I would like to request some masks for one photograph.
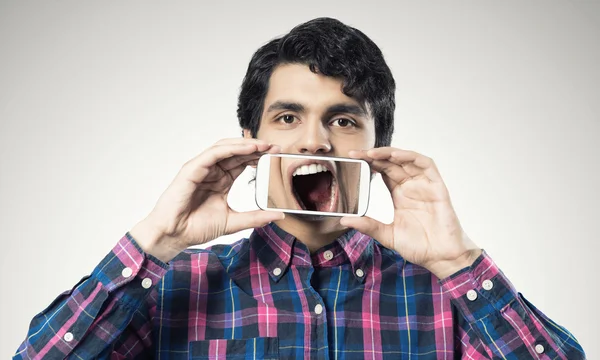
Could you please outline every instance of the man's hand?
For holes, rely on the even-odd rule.
[[[457,271],[472,264],[482,251],[467,237],[462,228],[451,203],[448,191],[432,159],[415,152],[388,147],[367,150],[351,151],[349,157],[366,160],[373,170],[380,173],[384,182],[391,193],[394,209],[394,221],[390,224],[385,224],[368,217],[343,217],[340,222],[343,226],[351,227],[374,238],[387,247],[396,251],[408,261],[424,267],[441,279],[448,277]]]
[[[234,181],[248,165],[255,165],[262,154],[279,152],[280,148],[256,139],[237,139],[223,139],[185,164],[159,199],[150,214],[133,228],[130,232],[145,252],[155,256],[166,263],[190,246],[203,244],[220,236],[246,229],[261,226],[272,221],[283,219],[284,214],[280,212],[265,211],[235,212],[227,205],[227,195]]]

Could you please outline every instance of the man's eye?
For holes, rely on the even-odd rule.
[[[278,120],[283,122],[287,124],[291,124],[294,123],[295,119],[295,116],[287,114],[285,115],[280,116]]]
[[[336,126],[341,127],[356,126],[356,124],[352,121],[348,119],[344,118],[338,118],[333,121],[333,125]]]

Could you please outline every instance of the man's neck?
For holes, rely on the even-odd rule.
[[[331,217],[320,221],[306,221],[287,214],[284,220],[274,222],[276,225],[286,232],[292,235],[308,247],[310,253],[313,253],[319,249],[331,243],[348,230],[347,228],[343,227],[339,224],[339,219]]]

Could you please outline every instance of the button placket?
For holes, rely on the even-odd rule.
[[[70,332],[66,332],[63,337],[63,339],[67,342],[71,342],[74,338],[73,334]]]
[[[323,311],[323,306],[321,304],[317,304],[314,309],[315,314],[320,315]]]

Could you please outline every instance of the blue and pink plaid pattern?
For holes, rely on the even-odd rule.
[[[94,359],[98,358],[127,359],[454,359],[585,359],[584,352],[572,334],[539,311],[518,292],[485,252],[472,265],[441,281],[424,268],[407,262],[395,252],[385,248],[372,238],[353,230],[311,255],[306,246],[273,224],[254,230],[250,237],[229,245],[216,245],[208,249],[190,249],[166,264],[143,252],[128,232],[90,275],[85,277],[71,290],[65,292],[32,320],[27,338],[18,349],[14,359]]]

